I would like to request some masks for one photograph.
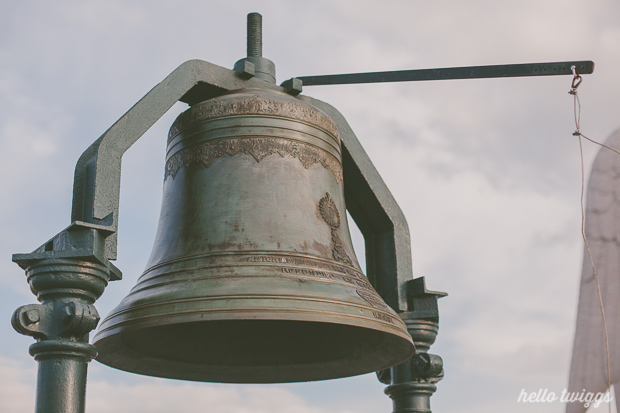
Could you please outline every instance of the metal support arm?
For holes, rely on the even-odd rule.
[[[388,386],[385,391],[393,401],[393,413],[430,413],[430,398],[436,389],[435,384],[443,378],[443,363],[442,358],[427,352],[437,336],[439,319],[437,299],[448,294],[426,290],[424,277],[413,279],[410,236],[406,218],[345,119],[335,108],[321,101],[300,95],[299,99],[304,100],[321,109],[335,121],[342,139],[345,198],[347,208],[365,238],[367,276],[387,304],[396,310],[404,321],[416,347],[416,354],[409,360],[397,366],[377,373],[379,380]]]
[[[121,160],[124,153],[158,120],[179,100],[192,104],[231,90],[253,87],[283,90],[282,88],[271,83],[255,78],[244,79],[233,71],[201,60],[190,60],[181,65],[150,91],[130,109],[84,152],[78,161],[75,171],[73,195],[72,221],[81,221],[110,227],[117,231],[120,184]],[[116,237],[112,236],[106,240],[106,258],[114,260],[117,252]]]

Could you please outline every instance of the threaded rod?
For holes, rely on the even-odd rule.
[[[262,15],[258,13],[249,13],[247,17],[247,57],[262,57]]]

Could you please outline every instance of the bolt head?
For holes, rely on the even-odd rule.
[[[292,78],[288,80],[284,82],[283,82],[281,86],[284,87],[285,91],[289,94],[295,96],[301,93],[303,88],[303,82],[301,79],[297,78]]]
[[[245,59],[241,59],[235,63],[233,70],[243,79],[248,79],[254,77],[256,73],[255,70],[255,64],[252,62]]]
[[[27,325],[33,324],[39,321],[40,321],[40,315],[38,311],[34,309],[27,311],[24,314],[24,320]]]

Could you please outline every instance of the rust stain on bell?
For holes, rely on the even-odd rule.
[[[402,320],[382,300],[362,273],[354,253],[346,219],[343,186],[341,144],[334,122],[318,109],[287,94],[262,90],[241,90],[196,104],[178,117],[169,133],[161,217],[150,261],[134,289],[104,321],[95,339],[103,364],[142,374],[188,380],[247,383],[289,382],[329,379],[372,372],[398,364],[413,355],[413,344]]]

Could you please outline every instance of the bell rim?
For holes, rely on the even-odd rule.
[[[118,321],[109,326],[104,326],[117,316],[119,312],[113,313],[104,319],[93,339],[93,344],[106,337],[120,333],[126,328],[138,330],[144,328],[156,327],[158,320],[165,318],[169,321],[176,320],[167,324],[180,324],[198,321],[255,320],[317,322],[355,326],[362,324],[367,328],[397,335],[410,341],[411,337],[407,331],[405,322],[399,317],[378,309],[370,310],[379,315],[372,318],[365,316],[356,316],[326,311],[311,311],[307,309],[295,310],[288,308],[277,310],[270,308],[259,307],[253,308],[246,307],[235,310],[230,309],[203,311],[190,311],[174,314],[151,315],[138,318],[133,317],[129,320]],[[353,307],[366,308],[359,305],[347,304],[347,307]],[[283,299],[282,295],[275,295],[271,298]],[[209,320],[204,320],[204,316],[208,313]],[[303,317],[303,315],[311,315],[316,317]],[[351,322],[342,322],[349,319]],[[388,317],[393,322],[387,321]]]
[[[342,319],[332,322],[323,320],[322,324],[342,325],[367,330],[372,330],[381,335],[381,358],[377,359],[362,355],[346,359],[346,367],[342,366],[343,360],[316,363],[311,366],[304,364],[293,364],[285,366],[210,366],[187,362],[162,359],[139,352],[123,343],[122,333],[102,335],[99,331],[93,341],[99,352],[96,360],[108,366],[132,373],[157,377],[202,382],[235,383],[288,383],[327,380],[355,376],[370,373],[392,367],[405,361],[415,354],[415,346],[410,335],[402,330],[387,331],[367,325],[362,326],[354,324],[343,323]],[[293,321],[301,323],[312,323],[313,321],[300,320],[297,315],[289,320],[279,319],[273,321]],[[334,365],[339,365],[336,373],[333,369]],[[249,370],[252,374],[248,375]]]

